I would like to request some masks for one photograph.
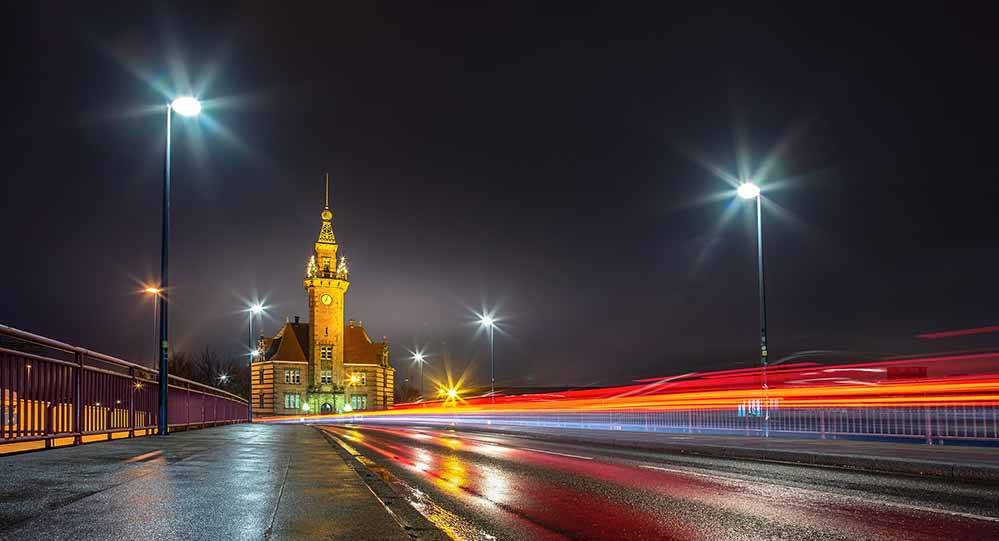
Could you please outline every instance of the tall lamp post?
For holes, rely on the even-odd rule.
[[[746,199],[755,199],[757,224],[756,230],[757,234],[759,297],[760,321],[760,350],[762,373],[763,406],[764,426],[764,437],[769,437],[769,409],[767,375],[768,356],[764,268],[762,228],[762,211],[760,189],[756,184],[749,182],[740,185],[737,190],[739,197]]]
[[[248,315],[248,342],[249,354],[248,373],[250,376],[248,379],[248,422],[252,424],[252,363],[255,357],[259,354],[259,350],[253,346],[253,318],[263,312],[264,308],[260,303],[253,305],[247,309]]]
[[[420,365],[420,395],[422,400],[424,389],[424,381],[423,366],[425,363],[425,356],[422,352],[418,351],[412,355],[412,360]]]
[[[495,398],[495,389],[494,338],[495,319],[489,315],[484,315],[480,317],[479,323],[484,327],[488,329],[490,349],[490,369],[491,391],[490,393],[491,403],[494,404]]]
[[[163,436],[168,434],[167,404],[168,396],[168,282],[168,259],[170,215],[171,133],[171,123],[173,110],[183,116],[193,117],[201,112],[201,104],[197,99],[189,96],[177,98],[166,106],[166,140],[163,185],[161,263],[160,292],[160,325],[158,341],[159,361],[159,391],[157,433]]]

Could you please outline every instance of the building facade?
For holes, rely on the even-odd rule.
[[[386,337],[380,342],[373,342],[360,322],[344,321],[344,300],[349,284],[346,259],[338,254],[339,248],[332,229],[332,213],[329,208],[327,180],[327,196],[319,235],[307,264],[303,284],[306,292],[309,318],[308,323],[301,323],[298,316],[286,323],[273,338],[260,338],[258,359],[251,364],[251,397],[255,414],[260,416],[335,413],[357,410],[384,409],[392,405],[394,398],[394,370],[389,363],[389,349]]]

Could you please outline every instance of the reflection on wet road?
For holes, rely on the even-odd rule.
[[[959,485],[916,479],[760,463],[681,457],[553,443],[499,434],[420,427],[323,426],[328,431],[391,473],[393,483],[417,508],[455,538],[467,539],[912,539],[999,538],[999,493],[994,487]]]

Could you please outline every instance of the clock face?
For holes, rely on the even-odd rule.
[[[332,302],[332,297],[328,294],[323,294],[320,299],[323,304],[329,306]]]

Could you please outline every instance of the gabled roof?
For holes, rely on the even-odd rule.
[[[295,324],[287,321],[272,343],[272,344],[265,356],[269,360],[273,360],[296,361],[307,362],[308,358],[306,352],[308,344],[308,324]]]
[[[373,343],[363,328],[359,325],[347,324],[344,328],[344,363],[380,364],[380,355],[383,349],[383,344],[379,343]]]

